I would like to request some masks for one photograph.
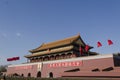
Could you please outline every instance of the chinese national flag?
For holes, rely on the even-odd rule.
[[[97,43],[97,47],[101,47],[102,46],[101,42],[98,41]]]
[[[7,58],[7,61],[13,61],[13,58]]]
[[[89,49],[90,48],[89,45],[86,45],[85,48],[86,53]]]
[[[81,55],[82,53],[83,55],[83,50],[81,46],[79,50]]]
[[[7,61],[10,61],[10,59],[7,59]]]
[[[7,61],[12,61],[19,60],[21,58],[19,57],[13,57],[11,58],[7,58]]]
[[[108,45],[112,45],[114,43],[110,40],[108,40]]]
[[[19,57],[13,57],[13,60],[19,60]]]

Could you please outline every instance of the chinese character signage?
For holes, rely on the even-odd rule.
[[[54,63],[48,64],[48,67],[51,67],[49,68],[54,67],[67,67],[78,66],[82,66],[83,64],[83,62],[81,61],[76,61],[72,62],[64,62]]]
[[[33,66],[31,65],[27,65],[29,66],[19,66],[15,67],[15,70],[19,70],[28,69],[26,70],[32,69]]]

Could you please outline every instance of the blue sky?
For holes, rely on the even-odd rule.
[[[29,54],[29,50],[33,49],[39,46],[43,43],[54,41],[68,37],[76,35],[79,33],[86,44],[88,44],[94,47],[91,51],[97,52],[103,54],[107,54],[120,52],[120,4],[120,0],[0,0],[0,64],[17,64],[21,63],[26,62],[26,59],[22,56]],[[20,60],[19,61],[11,62],[7,62],[6,59],[15,56],[20,56]],[[114,44],[110,46],[107,45],[107,42],[108,38],[112,40]],[[97,48],[97,41],[101,42],[103,46],[99,48]]]

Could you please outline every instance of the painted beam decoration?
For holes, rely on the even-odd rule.
[[[76,61],[72,62],[64,62],[54,63],[48,64],[49,69],[50,68],[61,67],[67,67],[78,66],[82,66],[83,65],[83,61]]]

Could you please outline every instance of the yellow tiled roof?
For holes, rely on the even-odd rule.
[[[52,42],[48,43],[45,43],[43,44],[39,47],[35,49],[29,51],[33,53],[36,52],[43,50],[47,49],[45,50],[52,48],[58,47],[66,45],[68,45],[79,39],[81,39],[79,41],[81,45],[85,45],[85,44],[81,38],[80,35],[76,35],[68,38],[65,38],[65,39]]]
[[[71,45],[69,46],[63,47],[50,50],[51,51],[47,50],[39,52],[32,54],[24,56],[28,58],[30,57],[39,56],[43,55],[48,54],[59,52],[66,51],[70,50],[74,48],[75,47]]]

